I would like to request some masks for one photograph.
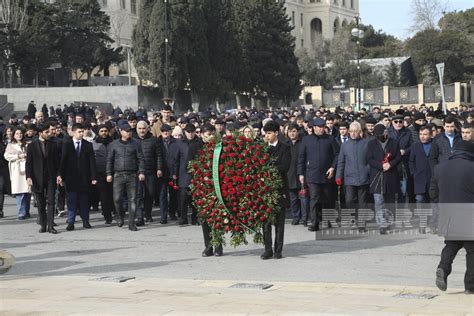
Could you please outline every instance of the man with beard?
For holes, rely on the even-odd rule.
[[[56,143],[49,141],[50,135],[50,123],[43,123],[38,126],[38,131],[39,135],[37,139],[33,140],[27,148],[26,173],[27,182],[32,191],[35,195],[39,215],[40,233],[48,232],[53,234],[57,234],[53,224],[54,216],[56,182],[59,171],[59,155]]]
[[[426,123],[425,115],[423,113],[419,112],[417,112],[414,117],[414,123],[409,128],[410,132],[411,130],[412,139],[412,143],[416,143],[420,141],[419,136],[419,132],[421,127],[425,125]]]
[[[101,205],[102,214],[104,217],[106,226],[112,224],[112,215],[114,211],[113,198],[113,188],[112,183],[108,183],[106,180],[106,170],[107,152],[109,145],[113,140],[109,135],[109,129],[107,125],[103,124],[98,126],[98,133],[92,143],[96,162],[97,180],[97,184],[96,188],[98,192]]]
[[[401,161],[401,156],[399,147],[396,141],[388,137],[388,132],[383,124],[379,124],[375,126],[374,133],[376,138],[369,141],[367,145],[367,154],[366,159],[370,167],[370,192],[374,195],[374,200],[376,216],[376,220],[381,234],[386,234],[390,228],[390,224],[386,220],[387,215],[386,211],[389,207],[393,209],[395,198],[395,194],[399,192],[399,174],[397,170],[397,166]]]

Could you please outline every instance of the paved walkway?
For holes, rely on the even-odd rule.
[[[44,277],[3,279],[0,284],[0,314],[5,315],[143,315],[199,315],[204,314],[227,315],[312,315],[316,314],[339,315],[474,315],[474,296],[465,295],[460,289],[454,289],[441,294],[432,288],[368,285],[291,282],[272,282],[269,289],[239,288],[231,287],[244,281],[218,280],[147,279],[136,279],[121,283],[110,281],[100,281],[95,278],[80,276],[62,276],[60,277]]]

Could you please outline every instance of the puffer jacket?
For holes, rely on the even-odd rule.
[[[132,139],[124,143],[121,139],[113,141],[109,146],[107,157],[106,172],[107,176],[112,175],[116,172],[137,172],[141,174],[145,174],[145,164],[140,144],[135,140]]]
[[[145,165],[145,170],[146,174],[155,174],[157,170],[162,170],[163,166],[162,154],[161,153],[161,148],[158,143],[156,138],[148,131],[144,139],[138,138],[134,139],[141,145],[141,149],[144,157]]]
[[[112,141],[113,140],[109,137],[105,138],[107,139],[102,139],[98,137],[95,138],[92,143],[95,157],[97,174],[102,174],[103,176],[106,172],[107,158],[107,152],[109,145]]]
[[[360,186],[369,184],[369,166],[366,159],[367,153],[367,145],[368,141],[365,139],[356,140],[350,139],[342,144],[339,154],[336,175],[336,179],[342,178],[344,185],[356,186]]]

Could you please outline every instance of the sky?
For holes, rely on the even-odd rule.
[[[401,39],[404,39],[413,35],[408,30],[412,22],[411,8],[412,0],[360,0],[360,7],[361,23],[366,24],[372,24],[375,30],[382,29],[385,33],[393,35]],[[461,10],[465,10],[474,7],[474,2],[471,0],[446,0],[448,7],[448,11]]]

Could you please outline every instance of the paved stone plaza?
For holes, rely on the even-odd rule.
[[[16,257],[16,264],[8,273],[0,276],[0,315],[77,314],[201,314],[290,314],[295,315],[320,313],[329,314],[447,314],[474,315],[474,297],[463,294],[463,281],[465,266],[465,251],[461,251],[455,261],[446,294],[441,292],[434,286],[434,274],[443,244],[443,238],[429,234],[372,235],[334,240],[315,240],[315,235],[301,226],[286,225],[284,255],[282,260],[261,261],[262,246],[253,244],[235,249],[226,246],[223,257],[202,258],[203,242],[200,226],[179,227],[174,223],[162,225],[157,221],[134,232],[116,226],[106,227],[99,213],[93,213],[91,217],[92,230],[84,230],[78,221],[74,232],[65,232],[65,218],[56,218],[60,235],[39,234],[35,221],[36,210],[32,208],[32,219],[18,222],[13,198],[5,198],[5,218],[0,220],[0,250],[6,250]],[[231,287],[239,283],[262,283],[273,286],[267,289]],[[122,283],[118,282],[119,277],[135,278]]]

